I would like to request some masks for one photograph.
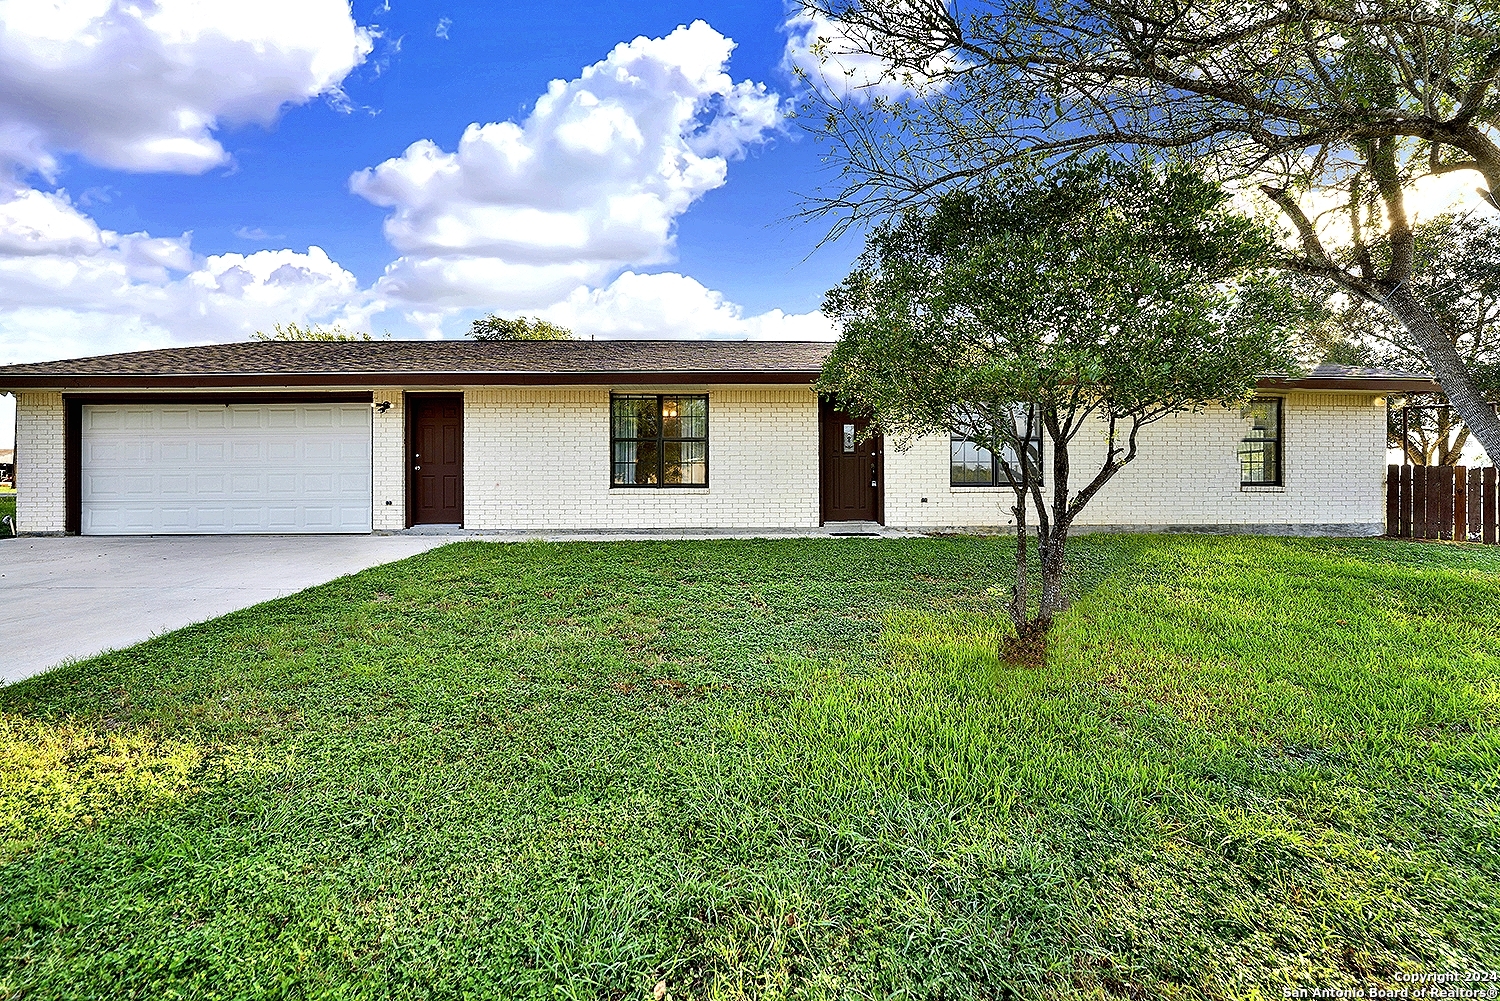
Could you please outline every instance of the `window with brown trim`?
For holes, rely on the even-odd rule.
[[[611,431],[612,487],[705,487],[708,483],[708,395],[618,395],[611,395]]]
[[[1014,446],[1006,445],[998,448],[990,444],[981,444],[971,439],[955,434],[950,436],[950,485],[956,487],[984,487],[1011,486],[1020,480],[1021,469]],[[1025,450],[1031,461],[1031,481],[1039,485],[1043,484],[1042,459],[1042,431],[1040,419],[1033,419],[1030,423],[1031,437],[1027,440]],[[1027,426],[1024,406],[1018,406],[1017,428],[1024,432]]]
[[[1239,452],[1241,467],[1241,486],[1282,486],[1282,422],[1283,400],[1276,397],[1256,397],[1245,406],[1241,415],[1251,423],[1248,433],[1241,441]]]

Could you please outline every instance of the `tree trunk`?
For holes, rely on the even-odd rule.
[[[1050,629],[1054,616],[1066,608],[1066,597],[1064,591],[1066,568],[1065,548],[1067,536],[1067,525],[1055,526],[1039,554],[1042,578],[1042,591],[1039,603],[1038,620],[1044,624],[1042,629]]]
[[[1026,508],[1027,500],[1022,495],[1015,508],[1017,528],[1016,576],[1010,608],[1011,617],[1019,635],[1027,624],[1029,605],[1028,572],[1028,546]]]
[[[1500,418],[1478,390],[1454,344],[1431,311],[1404,286],[1398,286],[1385,299],[1386,307],[1407,329],[1422,347],[1430,365],[1449,402],[1481,445],[1492,463],[1500,464]]]

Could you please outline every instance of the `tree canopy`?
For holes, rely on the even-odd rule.
[[[1293,0],[963,0],[803,0],[833,30],[819,51],[881,68],[885,76],[854,90],[827,79],[811,91],[842,180],[810,207],[834,215],[836,227],[880,218],[953,187],[982,181],[1005,164],[1045,165],[1101,150],[1187,157],[1221,180],[1254,186],[1276,205],[1294,234],[1279,263],[1388,312],[1421,345],[1425,361],[1492,458],[1500,459],[1500,421],[1485,404],[1474,373],[1455,349],[1437,302],[1417,291],[1411,195],[1421,176],[1472,170],[1484,188],[1474,199],[1493,203],[1500,188],[1500,9],[1490,0],[1336,0],[1311,4]]]
[[[479,341],[566,340],[575,339],[571,330],[540,318],[522,316],[512,319],[491,314],[483,318],[473,321],[470,336]]]
[[[928,210],[910,210],[875,230],[853,274],[828,294],[824,309],[843,329],[820,383],[849,406],[867,411],[899,447],[915,436],[943,431],[969,439],[1007,455],[1020,543],[1012,615],[1020,637],[1045,631],[1063,601],[1063,548],[1072,522],[1096,494],[1138,454],[1140,429],[1168,415],[1246,399],[1262,374],[1295,370],[1296,297],[1267,271],[1274,240],[1263,227],[1230,211],[1226,193],[1191,170],[1096,160],[1067,167],[1047,180],[1012,174],[979,189],[947,191]],[[1037,527],[1043,582],[1038,609],[1030,614],[1026,586],[1028,506]]]
[[[1473,374],[1476,386],[1490,401],[1500,400],[1500,222],[1471,213],[1442,215],[1414,226],[1414,263],[1412,285],[1420,297],[1432,304],[1460,356]],[[1358,298],[1341,304],[1329,328],[1327,361],[1421,371],[1425,363],[1423,348],[1387,311]],[[1394,401],[1389,431],[1391,445],[1404,451],[1408,460],[1419,464],[1451,465],[1462,462],[1470,431],[1435,394],[1413,394]]]
[[[368,332],[348,332],[338,325],[328,328],[315,323],[300,325],[294,321],[286,324],[276,323],[271,333],[257,331],[251,335],[251,340],[260,341],[369,341],[373,339]]]

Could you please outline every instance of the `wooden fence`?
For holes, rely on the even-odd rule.
[[[1388,465],[1386,503],[1386,527],[1388,537],[1453,540],[1497,544],[1497,534],[1500,530],[1500,507],[1497,503],[1497,469],[1490,467]]]

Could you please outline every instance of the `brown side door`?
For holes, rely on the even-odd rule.
[[[463,519],[463,411],[461,394],[412,397],[409,401],[410,415],[409,455],[410,520],[412,524],[462,525]]]
[[[821,414],[821,516],[823,521],[880,521],[879,503],[881,444],[878,436],[864,437],[869,422],[824,405]]]

